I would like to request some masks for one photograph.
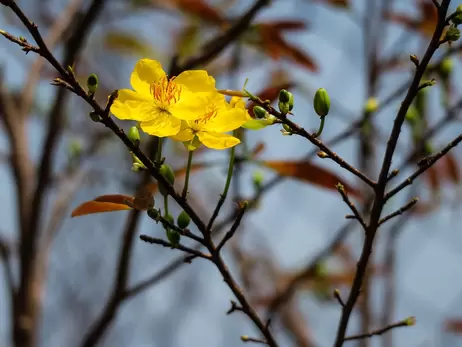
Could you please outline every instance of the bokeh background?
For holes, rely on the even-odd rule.
[[[248,78],[247,89],[256,93],[287,88],[295,95],[294,121],[313,132],[320,122],[312,108],[313,92],[322,86],[329,92],[333,104],[321,139],[326,142],[352,127],[352,134],[331,147],[337,154],[376,177],[396,111],[405,94],[402,90],[415,70],[408,55],[423,56],[435,24],[426,2],[411,0],[274,0],[258,14],[249,30],[204,68],[215,77],[220,88],[241,89]],[[331,346],[342,309],[331,293],[337,287],[346,299],[363,241],[361,227],[343,217],[350,212],[329,180],[334,176],[364,192],[356,178],[333,163],[312,155],[295,178],[287,177],[263,192],[257,209],[248,212],[224,255],[229,266],[263,316],[270,299],[294,277],[317,262],[316,270],[298,280],[297,290],[275,314],[272,323],[281,346]],[[88,119],[89,107],[71,93],[61,105],[65,122],[53,160],[53,169],[42,212],[41,243],[51,239],[42,296],[37,346],[83,346],[88,333],[105,309],[114,287],[129,211],[70,218],[71,211],[81,203],[100,195],[114,193],[133,194],[140,175],[131,171],[131,157],[122,144],[102,126]],[[462,291],[459,164],[460,148],[455,148],[448,159],[391,200],[386,211],[393,212],[413,196],[422,198],[416,208],[382,227],[376,240],[368,293],[369,309],[359,302],[349,326],[349,334],[360,333],[366,324],[370,331],[414,315],[417,325],[359,342],[346,342],[363,346],[461,346]],[[180,252],[143,243],[137,236],[141,233],[163,237],[162,227],[141,215],[130,255],[128,291],[142,283],[149,283],[120,302],[98,346],[237,346],[241,335],[257,336],[251,321],[238,312],[226,316],[233,296],[212,264],[199,260],[183,265]],[[90,73],[97,73],[101,83],[96,97],[102,104],[113,89],[129,88],[130,73],[136,61],[144,57],[160,60],[167,71],[175,54],[181,59],[200,54],[204,43],[227,29],[229,21],[238,18],[254,4],[249,0],[178,0],[164,1],[106,0],[78,58],[76,73],[83,84]],[[57,89],[49,84],[57,73],[45,62],[38,83],[31,82],[31,72],[38,58],[32,53],[25,55],[18,46],[2,38],[0,45],[1,80],[9,100],[21,106],[21,94],[30,83],[33,89],[33,104],[27,118],[27,142],[31,161],[38,166]],[[460,52],[457,41],[451,46],[453,69],[447,80],[436,74],[437,84],[425,93],[426,128],[438,127],[431,138],[420,139],[437,150],[460,133],[461,79]],[[26,0],[17,2],[45,37],[59,34],[52,51],[61,59],[67,38],[92,1]],[[9,162],[10,143],[3,127],[0,140],[1,242],[9,247],[8,257],[16,283],[18,279],[18,243],[17,196]],[[282,136],[279,126],[245,132],[245,148],[260,148],[259,161],[286,161],[289,168],[316,150],[307,140],[296,136]],[[211,164],[191,175],[192,203],[204,218],[210,216],[225,182],[227,152],[202,151],[196,161]],[[269,170],[252,161],[238,166],[231,190],[233,198],[252,198],[255,193],[253,176],[259,171],[267,183],[279,174],[294,176],[293,172]],[[0,346],[11,346],[12,309],[5,267],[0,267]],[[395,184],[417,168],[408,155],[418,146],[407,125],[402,133],[392,167],[402,167]],[[372,118],[368,141],[372,152],[365,155],[357,122],[364,117],[364,102],[373,95],[381,106]],[[1,6],[0,29],[34,41],[9,9]],[[165,152],[167,162],[177,169],[186,165],[185,149],[180,145],[167,142]],[[223,221],[232,211],[232,201],[228,201],[220,216]],[[449,48],[445,44],[431,62],[439,62]],[[379,72],[371,84],[372,61]],[[451,11],[459,4],[452,0]],[[341,235],[343,241],[331,245]]]

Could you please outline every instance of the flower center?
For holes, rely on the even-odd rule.
[[[197,125],[203,125],[210,121],[216,117],[218,113],[218,109],[216,105],[209,105],[204,116],[196,120],[194,120],[194,123]]]
[[[150,87],[150,91],[154,98],[159,104],[158,106],[162,109],[167,110],[168,106],[173,105],[179,101],[182,89],[181,85],[175,84],[174,77],[169,80],[166,76],[155,83],[152,83]]]

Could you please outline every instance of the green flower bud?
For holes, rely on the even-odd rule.
[[[174,225],[174,217],[170,214],[165,214],[163,218],[168,222],[173,225]]]
[[[190,216],[184,211],[183,211],[178,215],[177,220],[177,224],[179,228],[184,229],[188,227],[190,223]]]
[[[279,109],[282,114],[287,114],[290,110],[289,103],[287,102],[283,102],[279,101],[278,106]]]
[[[292,110],[294,106],[294,97],[292,93],[290,93],[289,102],[288,100],[289,107],[289,111],[293,111]]]
[[[315,112],[321,117],[322,117],[326,116],[329,112],[330,108],[330,98],[327,92],[324,88],[321,88],[317,90],[315,94],[313,103]]]
[[[290,126],[286,124],[281,125],[283,126],[283,130],[281,130],[284,136],[285,135],[293,135],[293,133]]]
[[[132,126],[129,130],[127,135],[130,140],[138,147],[140,143],[140,135],[137,127],[136,126]]]
[[[152,208],[147,210],[147,213],[150,218],[157,222],[160,220],[160,215],[159,210]]]
[[[425,155],[431,155],[433,152],[433,148],[432,144],[428,141],[427,140],[424,144],[424,149]]]
[[[175,178],[172,168],[167,164],[163,164],[160,168],[159,173],[164,176],[167,181],[172,185],[174,184]]]
[[[175,180],[175,177],[172,168],[168,165],[166,164],[162,164],[159,170],[160,174],[165,178],[170,185],[173,185]],[[159,190],[162,195],[168,195],[167,191],[166,190],[162,184],[159,184]]]
[[[317,156],[322,159],[328,158],[329,156],[326,152],[322,151],[318,151],[320,152],[317,152]]]
[[[98,87],[98,78],[96,74],[91,74],[87,79],[87,83],[88,93],[90,94],[94,94],[96,91]]]
[[[408,109],[408,110],[405,117],[406,121],[412,126],[414,126],[419,120],[419,115],[417,109],[414,105],[411,105]]]
[[[378,100],[376,98],[372,97],[369,97],[364,106],[364,112],[368,114],[376,112],[379,106]]]
[[[457,15],[452,18],[452,22],[456,25],[462,24],[462,5],[459,5],[456,9],[455,14]]]
[[[93,111],[88,115],[90,115],[90,119],[95,122],[101,122],[102,118],[101,117],[97,112]]]
[[[81,155],[82,151],[82,144],[77,140],[75,139],[71,141],[70,142],[68,146],[68,151],[69,157],[73,158],[71,159],[77,158]]]
[[[279,97],[278,99],[279,101],[284,103],[288,103],[292,94],[288,91],[284,89],[281,89],[279,93]]]
[[[173,247],[177,247],[179,244],[181,236],[178,232],[172,229],[168,228],[166,230],[166,234],[167,238]]]
[[[317,277],[321,278],[325,277],[328,273],[328,270],[326,265],[324,262],[320,262],[316,264],[314,271],[314,275]]]
[[[412,316],[411,316],[405,319],[405,321],[406,325],[410,326],[414,326],[416,323],[416,318]]]
[[[452,25],[447,29],[445,36],[445,40],[450,42],[457,41],[460,37],[460,32],[458,28],[456,26]]]
[[[440,74],[444,77],[448,77],[451,73],[453,69],[454,64],[452,59],[450,58],[445,58],[441,63],[439,67]]]
[[[252,176],[253,183],[256,189],[259,190],[260,190],[263,184],[264,178],[264,177],[263,173],[259,171],[255,171]]]
[[[255,118],[259,119],[263,119],[267,117],[269,113],[262,107],[260,106],[255,106],[253,109],[253,111]]]
[[[250,338],[248,337],[250,336],[244,335],[242,336],[241,337],[241,341],[246,342],[248,342]]]

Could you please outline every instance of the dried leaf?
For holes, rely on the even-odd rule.
[[[138,37],[140,36],[127,32],[120,32],[108,32],[103,39],[105,47],[110,50],[114,50],[118,53],[133,56],[131,55],[146,57],[154,57],[156,54],[149,44]]]
[[[95,200],[85,202],[72,211],[71,217],[77,217],[91,214],[109,212],[127,210],[132,209],[127,203],[132,205],[134,198],[130,196],[122,195],[104,195],[93,199]]]
[[[252,159],[256,159],[264,150],[265,148],[265,144],[262,142],[258,142],[255,146],[251,151],[251,157]]]
[[[199,18],[204,21],[215,24],[223,24],[226,22],[222,15],[213,7],[212,7],[204,1],[200,0],[174,0],[171,2],[175,3],[176,7],[181,11]]]
[[[458,318],[454,318],[456,319],[450,319],[446,320],[444,324],[445,328],[445,331],[455,333],[461,333],[462,331],[462,319]]]
[[[282,20],[280,21],[275,21],[267,24],[271,25],[273,28],[279,31],[292,31],[303,30],[307,28],[307,27],[306,23],[302,21],[292,20]]]
[[[327,4],[334,7],[344,8],[346,9],[350,7],[350,1],[348,0],[311,0],[314,2],[319,2]]]
[[[437,166],[439,165],[432,165],[424,174],[424,176],[430,187],[431,191],[435,192],[439,190],[441,185],[441,178],[442,178],[438,171]]]
[[[307,161],[263,161],[262,164],[276,171],[279,175],[294,178],[311,183],[318,186],[332,190],[336,190],[335,186],[339,181],[343,184],[347,193],[351,196],[361,198],[359,190],[344,182],[344,180],[327,170],[311,163]]]
[[[438,19],[438,12],[432,0],[421,0],[418,5],[420,12],[420,16],[417,18],[413,18],[408,16],[404,14],[390,13],[385,15],[385,19],[401,25],[408,29],[416,31],[427,37],[431,37],[435,29]]]
[[[445,166],[445,170],[444,171],[447,176],[448,179],[453,183],[458,184],[460,181],[460,171],[458,163],[455,158],[453,152],[449,152],[443,157],[443,162]]]

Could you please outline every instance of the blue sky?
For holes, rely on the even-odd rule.
[[[193,345],[208,346],[234,346],[240,343],[239,335],[255,335],[254,327],[241,314],[225,315],[231,295],[213,265],[197,261],[177,272],[166,282],[160,284],[123,306],[113,327],[104,342],[104,347],[116,345],[178,347]],[[457,316],[462,307],[461,239],[457,208],[444,207],[430,215],[409,221],[401,234],[397,248],[397,298],[394,320],[416,315],[417,326],[393,331],[395,344],[410,346],[462,346],[461,340],[442,333],[442,321],[450,315]],[[95,298],[105,298],[106,288],[91,283],[109,283],[119,237],[127,213],[122,212],[109,216],[93,216],[67,221],[55,242],[45,300],[45,319],[41,336],[42,345],[53,347],[80,337],[78,328],[86,326],[101,308],[102,300],[93,305],[88,305]],[[350,120],[360,115],[365,96],[361,29],[341,11],[335,11],[300,0],[274,1],[274,7],[261,13],[260,19],[291,18],[306,20],[311,28],[306,33],[290,35],[290,40],[309,52],[320,66],[320,73],[313,74],[286,63],[282,64],[295,80],[311,91],[323,86],[335,101],[321,138],[329,139],[347,126],[344,110],[348,110]],[[345,222],[343,216],[350,212],[337,194],[289,179],[265,195],[261,208],[248,216],[244,225],[246,249],[258,249],[261,243],[268,244],[281,268],[289,270],[303,265],[327,244]],[[300,306],[319,347],[332,345],[340,312],[338,304],[321,302],[307,291],[298,295]],[[250,144],[264,140],[267,147],[263,157],[275,159],[299,158],[312,150],[312,145],[302,138],[281,136],[277,127],[250,134]],[[134,254],[132,283],[149,276],[178,254],[138,242]],[[153,29],[154,25],[139,26],[139,21],[153,22],[160,27],[174,27],[182,23],[169,16],[145,14],[118,24],[127,29],[135,30],[153,42],[154,47],[169,48],[168,36]],[[193,188],[211,207],[219,197],[225,177],[222,170],[212,170],[202,176],[192,176]],[[0,212],[2,233],[14,230],[14,192],[8,170],[4,167],[0,172],[0,188],[3,208]],[[296,101],[294,121],[309,129],[316,129],[318,120],[311,108],[312,94],[298,88],[294,93]],[[0,65],[7,67],[7,80],[14,86],[22,83],[25,69],[13,59],[20,56],[9,43],[1,42]],[[265,61],[260,68],[243,69],[238,79],[249,78],[248,89],[257,91],[264,85],[267,72],[272,63]],[[408,69],[383,79],[378,97],[382,99],[409,77]],[[76,197],[75,205],[94,196],[123,189],[115,182],[81,191]],[[400,99],[377,115],[380,133],[387,136],[399,104]],[[332,149],[352,163],[356,163],[357,141],[349,140]],[[128,59],[113,72],[120,79],[118,88],[128,87],[129,76],[136,58]],[[454,123],[435,138],[435,146],[440,147],[461,132],[460,124]],[[332,162],[326,162],[317,158],[312,161],[337,173],[349,182],[355,182],[353,176],[341,170]],[[42,139],[42,130],[36,121],[30,128],[30,141],[32,153]],[[373,298],[375,312],[381,312],[383,282],[376,280]],[[1,304],[0,317],[0,344],[6,344],[8,320]],[[431,116],[431,124],[444,115],[438,104],[438,90],[431,91],[434,111]],[[376,260],[381,259],[388,227],[380,230],[376,244]],[[411,39],[409,46],[399,48],[406,54],[422,54],[422,46],[417,39]],[[358,257],[361,247],[361,236],[358,228],[347,240]],[[64,303],[82,303],[82,312],[66,312],[63,316],[57,315]],[[401,36],[401,29],[392,27],[386,40],[378,37],[386,48]],[[252,194],[250,179],[254,167],[245,168],[243,183],[245,194]],[[107,168],[117,170],[119,163],[118,148],[108,151],[110,157]],[[389,211],[398,208],[407,196],[407,190],[390,203]],[[411,11],[413,1],[395,1],[397,10]],[[409,145],[408,131],[403,131],[400,143],[403,149]],[[456,187],[447,187],[443,192],[445,197],[455,198]],[[148,219],[144,218],[141,229],[144,233],[154,228]],[[0,19],[0,27],[20,36],[11,26]],[[383,157],[384,141],[377,146],[377,162]],[[354,1],[355,14],[362,11],[363,1]],[[42,103],[47,104],[49,88],[43,87]],[[218,86],[229,87],[227,78],[218,79]],[[0,286],[0,302],[6,302],[4,287]],[[454,81],[460,80],[460,63],[458,62]],[[356,332],[356,319],[352,319],[349,332]],[[284,336],[278,336],[282,346],[290,345]],[[0,148],[6,148],[4,134],[0,138]],[[403,157],[399,153],[394,162],[397,166]],[[460,157],[461,149],[455,148],[456,157]],[[376,337],[372,346],[378,346],[380,340]],[[32,62],[31,54],[24,61]],[[77,116],[84,116],[86,112],[78,112]],[[157,227],[153,232],[162,235]],[[265,178],[273,174],[265,171]]]

